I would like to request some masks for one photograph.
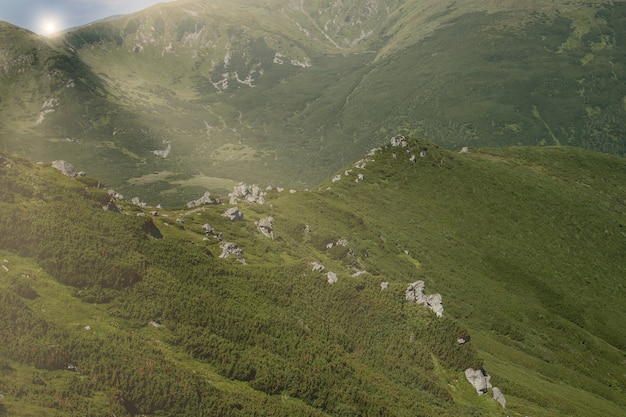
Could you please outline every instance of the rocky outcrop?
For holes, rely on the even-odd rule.
[[[231,207],[222,214],[222,216],[227,218],[231,221],[239,221],[243,220],[243,213],[236,207]]]
[[[273,226],[273,217],[271,216],[266,217],[268,218],[263,218],[256,222],[255,223],[255,224],[259,230],[260,230],[263,235],[269,238],[274,239]]]
[[[217,205],[222,204],[222,199],[218,196],[212,196],[210,192],[206,191],[199,199],[190,201],[186,204],[188,208],[192,208],[204,205]]]
[[[239,256],[243,255],[243,253],[242,249],[238,247],[239,246],[235,243],[229,242],[225,242],[220,245],[222,252],[219,258],[227,258],[232,255],[239,257]]]
[[[476,390],[479,395],[486,393],[492,387],[490,382],[491,376],[482,368],[478,369],[468,368],[465,371],[465,375],[468,381]]]
[[[418,304],[421,304],[433,311],[440,318],[443,314],[442,296],[439,294],[426,295],[424,292],[425,282],[420,280],[408,285],[406,292],[406,297],[407,301],[414,302]]]

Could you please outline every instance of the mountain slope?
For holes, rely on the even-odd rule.
[[[0,238],[3,308],[3,352],[0,380],[1,405],[12,415],[46,414],[109,410],[119,415],[249,415],[253,414],[304,415],[449,415],[620,416],[626,403],[624,309],[624,215],[626,211],[626,170],[624,159],[574,148],[503,148],[454,153],[425,141],[394,139],[396,146],[386,145],[344,169],[312,191],[267,191],[266,204],[237,204],[244,220],[232,222],[222,215],[230,205],[207,205],[177,210],[143,207],[117,199],[88,177],[64,178],[50,168],[2,154]],[[464,369],[484,367],[507,398],[505,411],[489,395],[479,396],[465,378]],[[443,299],[443,318],[405,298],[407,285],[421,279],[428,294],[439,293]],[[225,242],[236,243],[243,253],[224,257]],[[272,238],[264,236],[260,226],[269,224]],[[178,393],[168,391],[164,386],[182,386]],[[324,266],[323,273],[314,269],[314,261]],[[80,373],[64,370],[70,363]]]
[[[33,59],[23,64],[28,70],[3,78],[4,98],[2,138],[5,148],[42,160],[65,159],[125,193],[175,206],[208,189],[227,191],[240,180],[303,187],[314,185],[393,133],[418,135],[453,150],[465,146],[540,145],[572,145],[619,155],[625,154],[623,135],[626,97],[624,51],[626,9],[623,4],[600,1],[552,2],[465,2],[414,0],[355,0],[342,2],[278,0],[252,4],[245,1],[201,1],[185,0],[158,5],[136,14],[103,21],[74,30],[55,43],[18,31],[1,45],[6,52],[8,45],[45,45],[61,57],[69,55],[75,68],[89,75],[73,74],[71,68],[63,69],[66,78],[84,81],[85,91],[63,99],[43,81],[58,73]],[[7,63],[14,65],[30,53],[5,54]],[[24,83],[35,83],[39,94],[23,96]],[[16,109],[26,103],[29,112]]]

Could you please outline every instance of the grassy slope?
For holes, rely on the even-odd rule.
[[[29,243],[11,237],[11,223],[3,223],[3,250],[14,278],[3,282],[3,294],[23,288],[18,274],[37,274],[37,280],[29,283],[40,297],[23,301],[41,318],[70,332],[71,345],[84,346],[85,324],[98,331],[100,341],[110,338],[139,346],[137,352],[148,352],[161,369],[175,365],[184,381],[192,369],[212,381],[223,401],[245,402],[286,413],[315,413],[311,406],[330,414],[383,412],[394,416],[414,412],[417,403],[425,415],[502,415],[492,399],[476,396],[461,374],[465,366],[476,366],[473,348],[508,399],[507,415],[568,416],[620,416],[626,403],[624,373],[624,234],[626,168],[622,159],[573,148],[515,148],[474,150],[468,154],[454,154],[424,141],[411,141],[414,153],[426,148],[426,155],[411,164],[407,153],[397,147],[374,153],[364,170],[356,169],[340,181],[323,183],[318,190],[286,194],[270,193],[270,205],[244,206],[245,222],[229,223],[221,216],[224,206],[210,206],[200,211],[163,211],[153,220],[167,238],[141,243],[136,231],[143,221],[133,215],[140,209],[127,206],[130,217],[105,212],[80,196],[82,185],[64,180],[43,167],[22,168],[20,187],[5,187],[3,210],[26,218],[47,200],[37,236],[55,237],[48,230],[67,228],[63,208],[74,206],[72,222],[77,244],[86,248],[105,240],[121,246],[103,261],[69,247],[49,247],[36,238]],[[76,294],[85,301],[110,298],[111,302],[94,306],[70,297],[71,290],[51,281],[41,266],[54,273],[60,265],[21,257],[46,250],[57,251],[53,259],[84,257],[114,274],[80,276],[57,276],[62,282],[122,282],[138,273],[144,278],[125,291],[90,289],[90,284]],[[35,391],[34,375],[45,380],[50,389],[38,395],[55,396],[52,380],[76,377],[65,371],[36,371],[28,360],[9,355],[8,365],[19,372],[3,371],[4,386],[17,380],[27,393]],[[137,405],[155,405],[116,382],[92,386],[90,395],[65,388],[82,407],[116,407],[115,390],[125,392]],[[439,320],[403,301],[406,284],[423,278],[427,292],[443,294],[446,318]],[[201,224],[208,223],[243,248],[248,265],[207,257],[204,251],[220,254],[218,240],[203,241]],[[273,214],[276,239],[272,242],[257,231],[252,221]],[[316,260],[339,275],[339,283],[329,286],[324,275],[311,272],[307,263]],[[100,374],[89,355],[66,347],[86,374]],[[27,406],[10,395],[3,403],[29,416]],[[454,340],[467,331],[473,337],[468,347],[458,349]],[[150,382],[168,374],[155,373],[141,392],[154,392]],[[349,245],[326,248],[327,243],[346,238]],[[156,330],[144,324],[155,319],[166,326]],[[352,278],[353,268],[365,269],[371,273]],[[74,202],[52,197],[62,189]],[[35,190],[35,199],[24,199],[26,190]],[[382,281],[391,283],[386,291],[379,290]],[[131,368],[141,358],[130,355]],[[353,181],[360,171],[365,181]],[[28,404],[51,404],[34,399]],[[225,363],[217,358],[238,358]],[[93,232],[84,235],[85,224]]]

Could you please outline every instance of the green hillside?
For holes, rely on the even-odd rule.
[[[45,39],[4,23],[0,28],[0,143],[4,148],[35,160],[65,159],[127,195],[135,195],[154,204],[176,207],[208,189],[226,191],[239,181],[303,188],[311,187],[395,133],[423,137],[448,149],[518,145],[575,146],[622,156],[626,154],[624,139],[626,80],[626,7],[623,2],[581,0],[571,1],[473,1],[389,0],[311,1],[181,0],[155,6],[138,13],[105,20],[70,31],[57,39]]]
[[[4,320],[0,321],[0,414],[25,416],[114,415],[180,416],[223,415],[621,416],[626,405],[625,268],[626,161],[622,158],[571,147],[518,147],[452,152],[424,140],[397,141],[399,146],[387,144],[341,170],[312,190],[264,191],[265,204],[238,203],[243,221],[231,221],[222,215],[231,204],[165,209],[138,205],[121,199],[89,177],[65,178],[48,164],[36,164],[3,152],[0,161],[0,306]],[[484,368],[507,399],[505,410],[488,394],[479,396],[463,374],[467,368]],[[405,298],[408,284],[423,280],[426,294],[442,294],[443,317]],[[237,244],[243,253],[222,257],[226,241]],[[272,238],[263,235],[259,226],[270,222]],[[325,266],[322,272],[314,270],[315,262]]]

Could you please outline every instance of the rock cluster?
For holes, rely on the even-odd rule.
[[[427,295],[423,293],[425,285],[424,281],[419,280],[408,285],[406,292],[406,300],[420,304],[421,304],[430,309],[440,318],[443,314],[442,296],[438,294]]]
[[[204,205],[217,205],[222,204],[222,199],[218,196],[212,196],[210,192],[206,191],[199,199],[190,201],[186,203],[188,208],[192,208]]]
[[[229,204],[236,204],[239,202],[245,202],[255,204],[264,204],[265,200],[266,192],[262,191],[258,185],[252,185],[250,186],[244,182],[240,182],[233,190],[229,195]]]

